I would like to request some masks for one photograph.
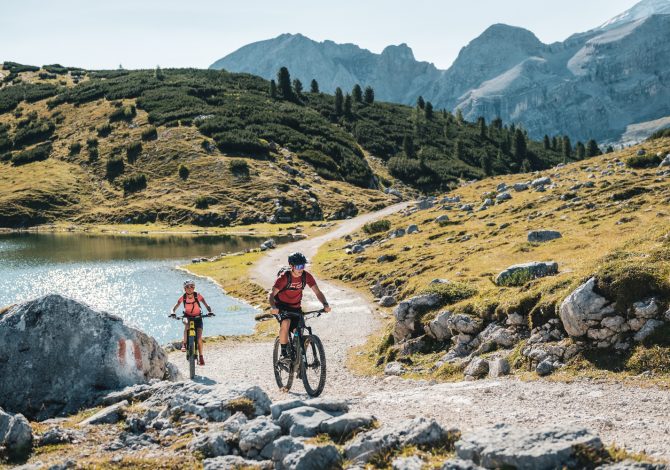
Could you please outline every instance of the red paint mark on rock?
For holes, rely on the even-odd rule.
[[[126,351],[126,344],[125,339],[121,338],[123,339],[119,339],[119,344],[118,355],[119,361],[121,364],[125,364],[126,358],[125,359]]]
[[[139,345],[136,343],[134,343],[134,350],[133,348],[135,363],[138,370],[141,370],[143,365],[141,351]]]

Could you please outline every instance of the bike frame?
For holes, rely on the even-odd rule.
[[[293,349],[296,354],[293,363],[299,373],[303,372],[302,370],[306,361],[306,353],[304,347],[303,340],[304,334],[302,333],[306,330],[310,336],[312,333],[312,328],[306,324],[305,320],[309,318],[319,317],[325,310],[316,310],[302,313],[286,312],[298,318],[298,324],[293,333],[293,338],[291,338],[291,331],[289,331],[289,348]],[[298,350],[295,350],[296,346],[294,345],[292,339],[297,338],[297,342],[296,343]]]

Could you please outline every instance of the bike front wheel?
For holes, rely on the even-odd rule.
[[[325,387],[326,379],[326,361],[325,352],[322,343],[318,337],[314,335],[309,335],[304,337],[303,345],[304,353],[304,360],[302,364],[302,379],[305,389],[309,396],[315,397],[320,395]]]
[[[188,342],[188,346],[187,353],[189,365],[189,371],[190,379],[193,379],[195,376],[195,365],[196,357],[195,338],[189,336]]]
[[[294,370],[293,361],[290,365],[280,362],[281,354],[281,345],[278,338],[276,338],[273,353],[273,367],[276,383],[279,388],[288,391],[292,386],[294,375]]]

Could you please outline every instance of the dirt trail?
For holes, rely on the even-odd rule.
[[[578,424],[593,430],[608,444],[613,443],[635,452],[645,451],[651,456],[670,461],[670,391],[585,380],[563,383],[540,380],[525,382],[513,378],[437,384],[424,381],[405,380],[395,377],[365,377],[353,375],[345,367],[346,354],[351,347],[362,343],[379,325],[375,307],[356,291],[316,278],[333,309],[332,314],[312,320],[310,324],[323,341],[328,362],[327,384],[323,396],[350,400],[354,411],[372,412],[382,423],[417,416],[433,417],[445,425],[465,430],[506,422],[531,427],[543,424]],[[206,382],[235,383],[242,381],[259,385],[275,400],[306,396],[301,383],[296,381],[290,393],[281,392],[276,387],[271,365],[272,343],[235,342],[209,346],[206,351],[207,366],[199,371],[205,376],[198,379]],[[300,250],[310,259],[321,244],[349,233],[366,223],[401,209],[406,202],[383,210],[344,221],[333,231],[321,236],[281,246],[267,254],[252,268],[252,279],[264,286],[271,286],[279,267],[285,264],[289,253]],[[319,308],[319,303],[306,289],[304,309]],[[186,374],[186,363],[179,353],[173,353],[170,358]]]

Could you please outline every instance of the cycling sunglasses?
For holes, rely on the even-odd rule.
[[[293,265],[294,269],[298,270],[302,270],[306,267],[305,266],[304,264],[301,264],[297,265]]]

